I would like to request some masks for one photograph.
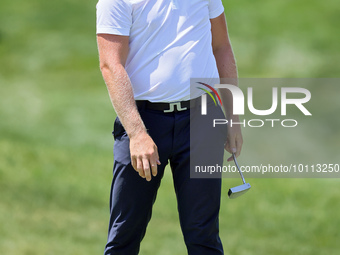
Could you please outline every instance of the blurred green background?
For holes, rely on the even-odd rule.
[[[105,245],[109,211],[108,205],[112,163],[112,141],[111,130],[115,115],[99,70],[95,33],[95,0],[85,1],[2,0],[0,4],[0,230],[0,254],[10,255],[63,254],[102,254]],[[224,179],[221,213],[221,237],[227,254],[328,254],[338,254],[340,249],[339,238],[339,179],[249,179],[254,189],[238,200],[227,200],[227,191],[229,187],[240,184],[240,179]],[[339,34],[338,30],[340,6],[338,0],[280,0],[236,1],[224,0],[231,39],[238,63],[240,77],[303,78],[339,77]],[[324,160],[339,160],[339,94],[331,86],[327,90],[313,86],[315,92],[314,109],[325,125],[320,125],[311,130],[306,126],[295,131],[288,138],[286,134],[271,130],[244,129],[245,144],[241,162],[258,162],[258,158],[268,151],[275,162],[283,158],[298,157],[307,162],[309,158]],[[180,231],[172,182],[170,174],[167,170],[154,209],[154,215],[141,246],[141,254],[149,255],[186,254],[186,249]]]

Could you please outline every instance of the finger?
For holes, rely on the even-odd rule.
[[[145,176],[146,180],[149,181],[151,180],[150,166],[149,161],[147,158],[143,158],[143,169]]]
[[[151,168],[152,176],[156,176],[157,174],[157,166],[158,164],[159,166],[158,161],[160,164],[159,159],[151,158],[150,160]]]
[[[227,161],[229,162],[233,160],[233,157],[232,156],[228,158]]]
[[[138,172],[137,167],[137,162],[136,157],[131,157],[131,164],[134,169],[134,170]]]
[[[226,143],[225,148],[226,151],[232,154],[232,152],[230,148],[229,143]],[[227,161],[228,162],[233,160],[232,156],[228,158]]]
[[[238,138],[236,143],[237,149],[237,151],[235,155],[237,157],[240,155],[243,143],[243,142],[242,138]]]
[[[158,150],[156,147],[154,154],[154,159],[150,161],[151,165],[152,175],[155,176],[157,175],[157,165],[160,165],[161,163],[159,159]]]
[[[145,175],[143,169],[143,164],[141,159],[139,158],[137,158],[136,161],[137,161],[136,166],[137,164],[137,170],[136,170],[139,174],[141,177],[145,178]]]
[[[237,152],[236,141],[236,137],[232,137],[230,140],[230,151],[231,149],[230,153],[236,153]]]
[[[227,152],[232,153],[230,147],[229,143],[230,142],[226,141],[225,146],[226,147],[224,147]]]
[[[154,160],[150,160],[151,168],[152,175],[155,176],[157,175],[157,161],[153,159]]]
[[[230,148],[229,141],[226,142],[224,147],[227,152],[232,153]],[[232,159],[232,157],[229,157],[227,160],[227,162],[231,161]]]
[[[159,159],[158,149],[156,149],[155,152],[155,156],[157,165],[161,165],[161,163]]]

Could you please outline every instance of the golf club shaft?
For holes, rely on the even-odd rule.
[[[233,152],[232,157],[233,155],[233,159],[238,170],[242,179],[244,185],[245,184],[246,184],[244,177],[237,162],[235,154]]]

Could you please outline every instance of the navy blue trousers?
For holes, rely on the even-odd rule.
[[[213,141],[209,135],[209,129],[213,118],[225,118],[219,106],[208,107],[209,114],[203,118],[210,118],[201,120],[200,108],[170,113],[146,109],[139,109],[140,114],[151,137],[157,145],[161,164],[158,168],[158,173],[149,183],[144,179],[132,168],[129,149],[129,139],[121,123],[117,117],[114,126],[114,162],[110,201],[110,219],[107,243],[105,249],[105,255],[112,254],[131,255],[138,254],[141,242],[145,234],[148,223],[151,217],[153,204],[164,173],[165,166],[170,162],[173,178],[175,191],[177,199],[180,224],[189,255],[212,255],[223,254],[222,244],[219,235],[219,224],[218,219],[220,206],[221,178],[190,178],[190,157],[194,151],[190,147],[190,125],[204,125],[198,130],[203,130],[194,144],[204,144],[204,148],[208,148],[204,155],[210,162],[222,164],[223,160],[223,149],[227,131],[221,131],[222,137],[220,141]],[[211,150],[207,144],[218,148],[219,154],[215,150]],[[202,159],[198,154],[194,157]],[[216,132],[215,128],[210,132]]]

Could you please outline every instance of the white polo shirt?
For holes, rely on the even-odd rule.
[[[221,0],[99,0],[97,4],[97,34],[111,34],[129,36],[129,51],[125,68],[130,78],[134,92],[135,100],[148,100],[152,102],[170,102],[186,100],[190,100],[190,78],[218,78],[218,72],[211,45],[211,27],[210,20],[220,15],[224,10]]]

